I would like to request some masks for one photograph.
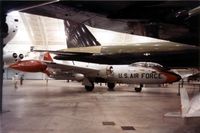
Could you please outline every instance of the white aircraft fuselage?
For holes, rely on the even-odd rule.
[[[137,84],[161,84],[167,82],[168,82],[168,80],[167,76],[155,69],[151,68],[138,67],[126,65],[122,66],[113,66],[113,73],[110,75],[108,75],[108,80],[110,81],[114,81],[120,83]]]
[[[169,70],[167,70],[160,65],[156,63],[148,62],[139,62],[129,65],[106,65],[91,63],[82,63],[81,65],[77,64],[55,63],[57,62],[49,61],[44,62],[36,60],[23,60],[25,61],[20,61],[10,65],[10,69],[11,68],[22,71],[29,72],[41,72],[46,73],[49,77],[57,79],[61,79],[81,81],[86,88],[90,91],[94,88],[94,82],[101,83],[101,82],[110,84],[107,86],[112,89],[115,85],[116,83],[135,84],[141,85],[146,84],[155,84],[172,83],[180,80],[181,76]]]

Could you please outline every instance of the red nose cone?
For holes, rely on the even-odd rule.
[[[168,72],[163,75],[165,75],[167,79],[166,80],[167,83],[171,83],[179,81],[181,79],[181,75],[180,77],[179,75],[172,72],[169,72],[168,70]]]
[[[20,61],[10,65],[10,66],[8,67],[13,69],[22,71],[27,72],[44,72],[46,70],[47,66],[41,62],[36,60],[26,60],[24,61]]]

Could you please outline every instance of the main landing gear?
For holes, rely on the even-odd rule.
[[[108,89],[110,91],[114,91],[115,83],[107,83]]]
[[[141,92],[142,90],[143,85],[141,83],[139,87],[135,87],[135,91],[137,92]]]
[[[85,85],[85,89],[88,93],[89,92],[93,91],[94,87],[94,83],[90,83],[93,85],[89,86]]]
[[[92,81],[91,83],[92,85],[91,86],[87,85],[85,85],[85,89],[88,93],[89,92],[93,91],[94,87],[94,83]],[[107,83],[108,89],[110,91],[114,91],[115,83]]]

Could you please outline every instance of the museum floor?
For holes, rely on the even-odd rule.
[[[115,89],[117,91],[107,91],[107,87],[97,85],[93,92],[86,92],[81,84],[81,83],[61,81],[49,80],[47,86],[45,80],[25,80],[23,86],[19,86],[15,91],[13,82],[5,79],[3,87],[3,104],[4,112],[0,116],[0,133],[76,133],[150,133],[200,133],[199,125],[200,122],[190,123],[186,122],[181,118],[173,118],[165,117],[164,114],[168,112],[180,111],[180,98],[177,94],[177,84],[162,88],[154,87],[145,87],[141,93],[136,93],[132,87],[127,85],[117,85]],[[191,94],[197,93],[198,89],[193,90],[190,86],[186,86],[190,93]]]

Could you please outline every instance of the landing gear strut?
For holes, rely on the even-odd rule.
[[[115,83],[107,83],[107,85],[109,89],[108,90],[110,91],[114,91]]]
[[[135,91],[137,92],[141,92],[142,90],[143,85],[141,84],[140,83],[140,87],[135,87]]]
[[[94,87],[94,83],[90,83],[93,85],[91,86],[89,86],[85,85],[85,89],[88,93],[89,92],[93,91]]]

